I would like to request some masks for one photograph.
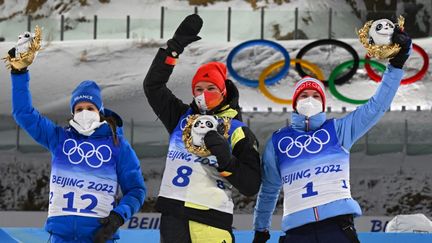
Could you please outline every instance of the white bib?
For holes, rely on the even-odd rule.
[[[349,153],[344,149],[340,145],[335,132],[333,120],[327,120],[319,130],[308,132],[302,132],[289,128],[283,129],[274,134],[272,138],[276,154],[277,154],[284,194],[284,216],[309,208],[311,208],[335,201],[340,199],[351,198],[349,182]]]
[[[181,138],[181,131],[178,137],[178,131],[171,136],[170,146],[167,157],[165,170],[162,181],[159,196],[175,199],[196,204],[227,213],[233,214],[232,186],[225,178],[220,176],[216,168],[213,166],[216,162],[216,156],[200,157],[192,154],[187,151]]]
[[[56,150],[52,164],[50,183],[50,187],[48,217],[56,216],[73,215],[91,217],[107,217],[115,205],[115,196],[117,192],[117,185],[116,162],[118,157],[117,152],[119,148],[114,146],[111,138],[103,139],[80,139],[68,138],[61,143]]]
[[[48,217],[56,216],[73,215],[92,217],[106,217],[114,207],[114,202],[116,190],[116,183],[110,181],[102,180],[95,178],[90,178],[82,180],[75,179],[71,177],[64,177],[52,174],[51,176],[49,202]]]

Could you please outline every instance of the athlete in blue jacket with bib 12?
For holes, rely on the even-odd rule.
[[[119,238],[118,228],[140,209],[144,201],[146,190],[140,167],[139,161],[134,151],[123,136],[121,119],[116,113],[104,108],[99,87],[94,81],[83,81],[72,93],[70,106],[73,117],[69,122],[70,126],[64,128],[57,125],[39,113],[32,105],[29,83],[30,77],[27,67],[17,70],[12,64],[12,103],[13,115],[17,123],[35,140],[50,151],[52,155],[48,217],[45,228],[50,234],[50,242],[112,242]],[[120,200],[116,200],[119,193],[119,185],[123,195]],[[15,53],[14,47],[8,54],[13,57]]]
[[[375,94],[368,102],[342,118],[334,119],[326,119],[324,87],[320,81],[309,77],[304,78],[297,83],[293,97],[292,124],[273,133],[267,144],[263,156],[263,173],[262,182],[254,214],[254,224],[255,232],[254,243],[266,242],[270,237],[269,230],[271,223],[271,218],[282,186],[284,196],[283,207],[282,230],[286,233],[281,242],[322,243],[336,242],[340,243],[359,242],[353,223],[353,217],[361,215],[360,205],[351,196],[349,170],[349,150],[354,143],[373,126],[374,126],[389,108],[402,79],[403,73],[402,67],[410,54],[411,46],[411,39],[403,32],[395,31],[393,42],[400,44],[401,50],[390,62],[383,76],[382,81]]]

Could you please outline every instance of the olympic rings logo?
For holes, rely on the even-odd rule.
[[[280,152],[286,154],[290,158],[297,158],[305,151],[310,154],[315,154],[320,152],[325,144],[329,143],[330,139],[330,135],[328,131],[324,129],[316,130],[312,135],[303,134],[294,139],[289,136],[283,137],[278,143],[278,148]],[[320,138],[318,133],[324,133]]]
[[[305,68],[328,87],[331,94],[341,101],[353,104],[365,104],[369,99],[354,99],[344,96],[337,90],[336,85],[342,85],[352,78],[356,73],[359,67],[364,67],[369,77],[376,82],[381,82],[381,76],[374,71],[372,67],[381,72],[385,72],[386,66],[376,61],[372,60],[366,55],[364,59],[360,59],[353,47],[346,43],[338,40],[330,39],[322,39],[310,43],[302,48],[298,53],[295,59],[291,59],[287,50],[278,43],[268,40],[252,40],[244,42],[232,49],[227,58],[227,68],[232,77],[243,85],[258,88],[264,96],[276,103],[281,104],[292,104],[292,99],[283,99],[275,96],[268,91],[266,85],[273,85],[286,76],[289,70],[290,65],[295,67],[296,70],[301,77],[310,76],[302,69]],[[284,60],[279,61],[270,65],[262,71],[257,80],[248,79],[239,75],[234,69],[232,64],[235,56],[242,50],[251,46],[259,46],[257,45],[270,47],[280,51],[284,57]],[[326,81],[321,69],[316,65],[301,58],[312,49],[323,45],[333,45],[345,49],[354,59],[339,64],[331,73]],[[416,74],[401,81],[402,85],[411,84],[423,78],[429,67],[429,59],[428,55],[423,48],[413,43],[413,51],[419,53],[423,60],[423,65]],[[273,77],[266,78],[276,70],[280,70]],[[350,71],[345,72],[346,68]]]
[[[95,168],[99,168],[105,163],[110,161],[112,157],[112,152],[111,148],[107,145],[101,145],[96,148],[92,143],[88,142],[83,142],[78,144],[76,140],[72,139],[66,139],[63,144],[63,153],[67,156],[70,163],[75,164],[80,164],[84,159],[88,166]]]
[[[191,116],[192,115],[189,115],[187,116],[180,121],[180,128],[183,132],[184,131],[187,125],[187,123],[189,119]]]

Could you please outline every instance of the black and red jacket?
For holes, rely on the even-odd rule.
[[[160,48],[153,61],[143,83],[144,91],[150,105],[169,133],[171,134],[179,122],[180,117],[190,109],[196,114],[200,114],[194,101],[190,104],[186,104],[175,96],[167,87],[167,83],[174,68],[174,64],[165,49]],[[225,178],[242,194],[248,196],[253,196],[258,192],[261,182],[260,158],[257,149],[258,143],[252,131],[248,127],[244,126],[239,129],[243,129],[244,137],[233,147],[232,154],[237,160],[227,168],[232,174]],[[157,210],[164,214],[168,214],[224,229],[231,230],[233,215],[213,209],[207,210],[202,210],[186,207],[183,201],[162,197],[158,197],[156,205]],[[241,111],[238,103],[239,97],[239,93],[232,81],[226,80],[227,95],[224,101],[217,107],[211,110],[208,114],[230,114],[230,117],[241,121]]]

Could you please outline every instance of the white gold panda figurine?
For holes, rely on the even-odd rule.
[[[388,45],[392,44],[392,41],[391,41],[395,26],[395,24],[389,20],[387,19],[380,19],[373,22],[369,30],[369,44],[380,45]]]
[[[18,41],[15,47],[16,48],[15,52],[15,56],[18,57],[19,53],[23,53],[27,52],[32,41],[35,35],[35,34],[28,32],[24,32],[18,36]]]
[[[191,132],[192,140],[193,145],[200,147],[204,145],[204,137],[206,133],[213,130],[217,131],[218,122],[216,118],[214,116],[206,115],[202,115],[197,118],[193,123]]]

